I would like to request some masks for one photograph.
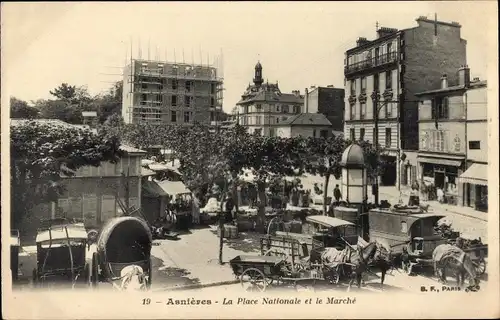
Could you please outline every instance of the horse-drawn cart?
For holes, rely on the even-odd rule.
[[[142,290],[150,288],[152,280],[152,268],[150,255],[152,244],[152,237],[150,229],[146,221],[140,218],[129,216],[124,216],[109,220],[102,229],[98,238],[96,251],[92,255],[90,278],[93,286],[97,286],[99,282],[107,282],[112,283],[115,288],[124,289],[131,283],[136,284],[138,288]],[[116,285],[116,281],[120,281],[120,285]]]
[[[86,263],[87,233],[83,225],[62,223],[52,225],[52,221],[50,221],[48,226],[39,229],[36,237],[37,255],[37,265],[33,272],[32,278],[34,287],[51,286],[57,283],[61,284],[69,284],[73,287],[80,282],[86,282],[88,279],[89,269]]]

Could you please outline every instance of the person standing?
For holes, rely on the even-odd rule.
[[[227,222],[231,222],[233,219],[232,212],[234,208],[234,201],[230,193],[227,193],[226,195],[226,199],[224,207],[226,224]]]
[[[341,198],[342,200],[342,195],[338,184],[336,184],[336,185],[333,192],[334,193],[334,197],[336,202],[336,205],[339,205]]]
[[[200,202],[199,198],[195,195],[193,195],[192,214],[193,225],[194,224],[200,224]]]

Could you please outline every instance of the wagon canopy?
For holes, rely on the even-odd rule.
[[[419,236],[432,235],[434,226],[439,220],[445,217],[444,215],[435,214],[429,213],[420,214],[410,215],[412,219],[408,219],[408,234],[410,235],[414,232]]]
[[[152,245],[152,234],[145,220],[135,217],[127,216],[112,219],[107,222],[103,228],[97,243],[97,248],[103,262],[112,263],[132,263],[149,259]]]
[[[51,242],[53,247],[60,245],[66,244],[69,238],[71,245],[79,244],[83,241],[87,239],[88,236],[85,228],[79,225],[69,225],[65,226],[59,226],[51,227],[50,230],[45,230],[38,233],[36,237],[36,243],[44,246],[48,246]]]
[[[160,181],[162,182],[158,182],[159,187],[166,193],[171,196],[174,196],[184,194],[191,194],[191,192],[185,185],[182,181]]]
[[[339,227],[343,226],[354,225],[353,223],[340,219],[332,217],[320,215],[313,215],[315,216],[310,216],[306,217],[306,221],[314,223],[330,228]]]

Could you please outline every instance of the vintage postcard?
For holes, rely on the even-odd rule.
[[[1,4],[2,190],[2,314],[5,319],[51,319],[350,318],[498,318],[500,314],[499,274],[498,143],[498,9],[495,1],[317,2],[16,2]]]

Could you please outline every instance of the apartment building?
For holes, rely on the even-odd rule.
[[[218,74],[217,68],[211,66],[142,60],[133,59],[124,69],[123,76],[124,86],[123,91],[122,114],[125,123],[132,123],[147,122],[154,124],[191,125],[195,123],[209,124],[217,119],[217,112],[222,112],[223,88],[223,80]]]
[[[375,118],[378,114],[378,141],[383,150],[383,156],[386,167],[380,181],[382,185],[400,185],[403,165],[416,168],[416,153],[418,149],[418,100],[415,93],[439,87],[440,76],[447,73],[450,83],[457,83],[457,70],[466,63],[466,41],[460,36],[461,26],[455,22],[446,22],[419,17],[416,21],[418,26],[401,30],[383,27],[377,30],[377,39],[358,38],[356,46],[346,51],[344,72],[346,97],[345,106],[345,121],[344,130],[345,136],[353,140],[363,139],[374,143]],[[407,183],[411,183],[413,179],[403,179]],[[402,159],[406,160],[404,165]]]
[[[326,116],[335,131],[343,131],[344,127],[344,100],[345,90],[342,88],[336,88],[332,85],[328,85],[327,87],[318,87],[314,86],[305,89],[304,105],[305,113],[320,113]]]
[[[300,95],[300,91],[294,91],[290,94],[281,92],[279,88],[278,83],[274,84],[266,82],[264,83],[262,71],[262,66],[259,61],[255,67],[255,73],[252,85],[248,86],[237,105],[237,120],[240,125],[247,127],[250,133],[259,133],[266,136],[277,136],[277,125],[286,120],[290,117],[301,113],[304,102],[304,96]]]
[[[470,80],[470,72],[466,66],[459,69],[459,83],[449,87],[446,74],[441,77],[441,88],[416,94],[423,99],[419,109],[419,128],[420,146],[418,154],[419,169],[418,174],[420,182],[442,189],[445,195],[445,201],[450,204],[473,207],[479,210],[487,210],[487,166],[488,162],[487,113],[487,83],[478,79]]]

